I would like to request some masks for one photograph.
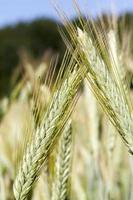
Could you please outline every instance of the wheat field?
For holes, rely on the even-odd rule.
[[[104,22],[101,18],[99,26],[95,24],[93,20],[88,21],[80,16],[80,10],[77,6],[77,10],[79,17],[79,23],[72,24],[63,13],[62,20],[66,28],[64,33],[61,29],[60,32],[67,48],[62,61],[58,75],[55,78],[56,61],[51,66],[41,60],[35,68],[30,61],[24,59],[24,74],[12,90],[10,97],[5,97],[0,100],[0,200],[89,200],[133,200],[133,162],[132,158],[133,154],[133,126],[132,89],[131,89],[133,70],[133,65],[132,54],[130,46],[132,30],[127,33],[124,27],[121,31],[121,39],[119,34],[117,17],[108,18],[109,27],[106,30]],[[20,71],[14,71],[14,77],[19,76]]]

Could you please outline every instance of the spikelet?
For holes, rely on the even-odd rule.
[[[52,200],[63,200],[67,199],[69,184],[68,186],[70,171],[71,165],[70,160],[71,162],[71,157],[72,135],[71,120],[69,120],[69,121],[66,125],[64,130],[62,134],[59,143],[59,147],[56,162],[55,175],[55,179],[53,185],[52,196]]]

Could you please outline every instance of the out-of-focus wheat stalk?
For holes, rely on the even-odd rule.
[[[2,175],[0,173],[0,194],[1,200],[6,200],[6,196],[5,187],[4,181]]]
[[[88,143],[86,151],[86,168],[90,168],[91,172],[91,173],[86,174],[88,175],[88,179],[89,191],[87,195],[88,198],[93,199],[95,194],[91,193],[92,190],[96,190],[97,191],[95,192],[99,195],[99,199],[102,199],[103,197],[103,188],[99,162],[100,156],[100,138],[99,140],[100,134],[100,129],[99,131],[100,125],[100,121],[101,115],[100,110],[98,106],[98,104],[93,94],[87,81],[86,79],[84,82],[84,91],[85,103],[87,111],[87,118],[86,122],[88,125],[88,132],[89,136],[88,139]],[[96,189],[96,185],[97,185],[97,189]],[[88,153],[88,157],[87,155]]]

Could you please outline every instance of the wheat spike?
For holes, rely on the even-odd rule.
[[[71,167],[70,163],[71,157],[71,150],[72,140],[72,136],[71,119],[66,125],[64,130],[62,134],[59,142],[59,146],[56,163],[55,174],[55,179],[53,184],[52,199],[53,200],[64,200],[67,198],[68,188],[68,182],[70,171],[70,167]]]
[[[128,147],[130,153],[133,153],[133,131],[132,120],[131,111],[125,98],[123,94],[118,86],[116,81],[113,78],[109,72],[107,67],[102,58],[98,53],[89,34],[88,35],[86,31],[83,32],[82,30],[78,29],[78,37],[77,37],[79,45],[79,49],[81,57],[83,64],[88,70],[88,77],[87,75],[88,80],[91,85],[96,97],[108,115],[112,123],[113,123],[117,130],[120,134]]]
[[[72,72],[67,73],[67,75],[60,88],[58,88],[53,97],[50,105],[46,112],[45,118],[44,118],[43,122],[43,126],[37,130],[30,144],[27,145],[27,148],[23,158],[22,164],[20,166],[14,185],[14,193],[16,200],[23,200],[27,198],[27,196],[31,190],[34,182],[35,182],[38,177],[40,171],[43,164],[47,157],[48,153],[51,149],[57,137],[61,131],[63,127],[66,122],[72,108],[72,105],[74,97],[81,83],[82,78],[81,75],[80,71],[75,70]]]

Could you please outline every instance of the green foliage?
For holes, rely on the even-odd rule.
[[[20,23],[15,26],[12,26],[6,27],[0,30],[0,81],[0,94],[10,92],[10,84],[8,84],[10,80],[11,75],[16,66],[19,64],[21,52],[23,50],[27,51],[31,56],[35,58],[39,58],[43,57],[44,53],[48,50],[52,51],[53,53],[58,54],[56,53],[63,55],[63,53],[65,49],[58,30],[58,27],[62,27],[60,26],[62,25],[55,21],[48,19],[39,19],[41,20],[36,20],[30,23]]]

